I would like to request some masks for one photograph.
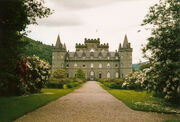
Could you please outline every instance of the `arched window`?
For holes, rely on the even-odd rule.
[[[77,64],[75,62],[74,67],[77,67]]]
[[[91,68],[95,67],[94,66],[92,62],[91,64]]]
[[[119,73],[117,71],[115,75],[117,79],[118,77],[119,79]]]
[[[91,70],[90,75],[93,76],[94,74],[93,70],[92,72]]]
[[[99,72],[99,78],[102,78],[102,74],[103,73]]]
[[[107,78],[110,78],[110,73],[108,71],[107,76]]]
[[[102,64],[100,62],[99,67],[100,68],[102,68]]]

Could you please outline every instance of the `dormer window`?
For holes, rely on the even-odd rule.
[[[118,56],[116,56],[115,59],[118,59]]]

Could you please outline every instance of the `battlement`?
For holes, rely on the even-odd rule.
[[[76,48],[87,48],[87,45],[85,44],[76,43]]]
[[[98,48],[109,48],[109,44],[108,43],[104,44],[106,43],[97,45]]]
[[[85,38],[85,43],[98,43],[99,45],[100,41],[100,38],[94,39],[89,39]]]

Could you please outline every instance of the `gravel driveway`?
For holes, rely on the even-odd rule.
[[[23,116],[17,120],[15,121],[18,122],[151,122],[162,121],[168,119],[177,119],[178,117],[177,115],[159,114],[160,113],[144,112],[136,111],[132,110],[129,108],[123,103],[115,98],[102,88],[101,88],[97,82],[93,81],[89,81],[80,88],[71,93],[56,100],[28,114]]]

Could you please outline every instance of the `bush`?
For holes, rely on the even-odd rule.
[[[123,88],[130,89],[139,89],[137,90],[142,89],[142,86],[141,79],[138,79],[138,78],[141,73],[139,72],[132,72],[134,73],[130,73],[125,77],[125,81],[122,85]]]
[[[99,79],[99,83],[100,82],[105,86],[112,89],[122,89],[122,85],[124,81],[123,79],[114,79],[102,78],[104,79]]]
[[[66,88],[73,88],[79,86],[82,82],[83,84],[83,80],[75,78],[74,79],[68,78],[63,78],[59,79],[55,78],[51,78],[47,84],[46,85],[47,88],[61,88],[59,89]]]
[[[78,70],[77,68],[76,74],[76,78],[78,78],[84,80],[85,78],[85,74],[83,70],[79,68]]]
[[[53,77],[56,78],[66,78],[67,76],[67,71],[63,69],[59,69],[55,70],[55,72],[53,73]]]

